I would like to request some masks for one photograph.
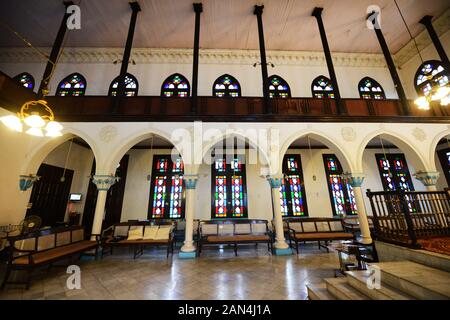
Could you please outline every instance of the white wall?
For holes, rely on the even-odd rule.
[[[77,212],[81,214],[81,222],[89,183],[89,177],[90,175],[94,157],[92,151],[89,149],[73,143],[72,145],[68,159],[66,168],[74,171],[70,192],[71,193],[82,193],[82,200],[77,203],[72,203],[68,205],[65,220],[67,221],[69,210]],[[52,151],[45,159],[43,163],[62,168],[64,168],[66,159],[70,146],[70,142],[65,142]]]

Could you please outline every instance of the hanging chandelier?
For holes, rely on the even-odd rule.
[[[45,100],[37,100],[35,101],[29,101],[23,104],[17,115],[9,115],[0,118],[0,121],[7,127],[15,131],[20,132],[25,131],[26,134],[39,137],[57,137],[62,136],[61,130],[63,129],[63,126],[55,120],[53,111]]]

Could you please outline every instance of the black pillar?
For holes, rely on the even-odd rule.
[[[117,91],[117,95],[119,98],[123,96],[125,92],[125,85],[124,83],[129,63],[133,41],[138,12],[142,10],[141,9],[138,2],[130,2],[129,4],[132,10],[132,13],[130,21],[128,33],[123,55],[122,60]],[[118,105],[116,103],[116,108],[114,108],[114,111],[118,111],[117,110]]]
[[[254,13],[257,17],[258,28],[259,40],[260,53],[261,63],[262,82],[263,88],[264,105],[265,113],[272,114],[272,110],[270,102],[269,89],[268,77],[267,60],[266,55],[264,35],[263,26],[262,15],[264,7],[263,5],[259,6],[255,5]]]
[[[382,50],[389,70],[397,92],[402,106],[403,114],[405,115],[409,115],[409,104],[407,99],[402,85],[398,74],[393,60],[386,42],[380,27],[378,29],[378,17],[372,15],[377,15],[380,13],[373,12],[366,18],[374,24],[374,29]]]
[[[201,14],[203,10],[202,3],[194,3],[193,5],[195,13],[195,23],[194,42],[193,61],[192,84],[192,102],[191,111],[193,114],[197,114],[198,94],[198,80],[199,58],[199,53],[200,31],[200,20]]]
[[[441,60],[443,63],[446,70],[450,72],[450,63],[447,55],[434,28],[432,24],[432,18],[434,17],[426,15],[428,16],[423,17],[420,21],[421,24],[425,25],[433,43],[439,55]]]
[[[58,31],[57,35],[53,44],[49,59],[46,66],[40,85],[38,92],[38,98],[41,99],[48,93],[48,85],[61,49],[62,43],[67,30],[67,20],[71,14],[67,12],[67,7],[74,4],[72,1],[64,1],[65,13]]]
[[[322,14],[323,8],[316,7],[313,11],[312,16],[314,16],[317,20],[318,25],[323,47],[326,60],[331,82],[333,86],[336,104],[337,112],[339,114],[346,114],[346,109],[341,97],[336,75],[330,50],[321,14]]]

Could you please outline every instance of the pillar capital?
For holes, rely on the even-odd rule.
[[[362,184],[365,178],[365,174],[361,173],[345,173],[344,172],[343,177],[352,187],[361,187]]]
[[[436,185],[439,178],[440,174],[439,172],[425,172],[419,171],[414,174],[415,178],[424,184],[424,186],[428,187]]]
[[[281,187],[283,179],[283,175],[268,175],[270,176],[266,176],[266,178],[270,185],[272,189],[277,189]]]
[[[198,175],[194,174],[184,174],[183,178],[184,180],[186,189],[190,190],[192,189],[196,189],[196,185],[198,180]]]
[[[203,8],[202,3],[193,3],[193,7],[195,12],[198,13],[199,13],[203,12]]]
[[[131,1],[133,2],[129,2],[129,4],[133,12],[137,12],[141,11],[141,8],[138,2],[136,1]]]
[[[262,15],[263,13],[264,5],[255,5],[254,10],[254,15]]]
[[[433,16],[427,15],[425,16],[418,22],[426,26],[431,25],[432,23]]]
[[[112,185],[113,185],[121,178],[110,175],[94,175],[92,179],[92,182],[96,185],[98,190],[101,191],[108,191]]]
[[[317,18],[320,18],[323,11],[323,8],[319,7],[315,7],[312,13],[312,17],[313,16]]]
[[[39,180],[40,178],[40,177],[34,174],[30,174],[28,175],[20,175],[19,178],[19,187],[21,191],[25,191],[29,189],[33,186],[34,182]]]

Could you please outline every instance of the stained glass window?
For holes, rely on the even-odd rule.
[[[233,76],[226,74],[217,79],[214,83],[213,86],[213,96],[218,97],[240,97],[241,95],[241,90],[239,82]]]
[[[308,215],[307,211],[306,196],[301,165],[301,160],[300,155],[285,155],[283,162],[283,170],[284,178],[280,190],[280,202],[282,215],[286,217],[293,217],[306,216]]]
[[[138,92],[138,82],[136,78],[132,75],[128,73],[125,75],[124,84],[125,88],[124,89],[124,96],[128,97],[137,96]],[[117,96],[118,94],[119,80],[120,76],[117,76],[111,83],[109,90],[109,95],[112,96]]]
[[[57,96],[82,96],[85,94],[86,86],[86,80],[81,74],[77,73],[73,73],[62,80],[59,84],[56,93]]]
[[[371,100],[384,100],[385,98],[385,94],[383,89],[379,83],[373,79],[368,77],[365,77],[360,81],[358,86],[359,88],[359,92],[360,96],[362,99]]]
[[[35,81],[32,75],[28,73],[24,72],[14,77],[13,80],[15,81],[25,88],[33,90],[35,85]]]
[[[290,98],[291,96],[290,88],[288,84],[285,80],[280,77],[276,75],[274,75],[268,78],[269,84],[269,94],[270,98]]]
[[[247,218],[247,201],[245,165],[242,157],[235,156],[232,160],[227,162],[225,158],[216,158],[212,166],[212,218]]]
[[[163,82],[161,90],[161,96],[168,97],[189,97],[190,93],[190,86],[188,80],[182,75],[177,73],[170,76]]]
[[[333,87],[331,81],[331,80],[324,76],[320,76],[313,80],[312,85],[312,94],[314,98],[322,99],[326,98],[333,99],[335,98],[334,93]]]
[[[449,82],[450,75],[448,70],[445,70],[441,62],[436,60],[424,62],[419,68],[415,76],[415,87],[418,94],[427,96],[431,95],[432,90],[437,87],[441,87],[447,85]]]
[[[376,154],[376,157],[381,178],[384,190],[387,191],[403,190],[404,191],[414,191],[414,186],[413,186],[409,171],[404,154],[386,154],[386,158],[383,154]]]
[[[450,148],[446,148],[446,149],[438,151],[438,154],[442,169],[444,173],[447,183],[448,186],[450,186]]]
[[[334,154],[324,154],[323,157],[329,192],[333,213],[335,215],[356,215],[357,213],[356,201],[353,189],[350,184],[346,183],[342,176],[343,172],[342,166],[337,158]]]
[[[184,169],[183,160],[179,157],[174,159],[169,155],[155,155],[153,159],[152,182],[150,190],[149,218],[154,219],[182,219],[184,216],[184,198],[185,198],[183,177]]]

